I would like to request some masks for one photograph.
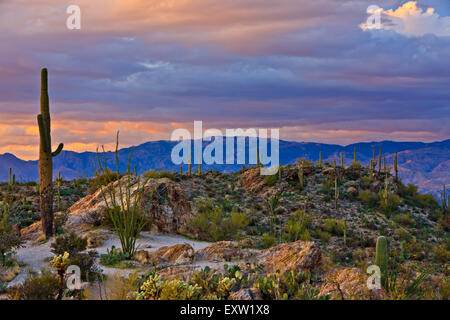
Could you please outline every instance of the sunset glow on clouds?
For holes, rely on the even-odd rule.
[[[403,1],[385,0],[375,1],[383,10],[383,30],[363,30],[360,26],[367,18],[366,9],[374,1],[358,0],[269,0],[152,0],[74,0],[69,4],[79,4],[82,12],[82,29],[70,31],[65,27],[67,2],[52,0],[2,0],[0,4],[0,123],[0,153],[10,152],[26,159],[36,159],[38,139],[35,119],[39,109],[39,72],[41,67],[48,67],[54,143],[64,142],[67,149],[78,151],[93,150],[102,143],[108,148],[113,147],[116,130],[121,130],[121,146],[134,145],[152,140],[169,139],[171,131],[181,126],[191,129],[193,120],[203,120],[204,128],[279,127],[282,139],[348,144],[356,141],[389,140],[436,141],[450,138],[450,36],[449,29],[450,9],[449,0]]]

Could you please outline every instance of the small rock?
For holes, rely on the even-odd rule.
[[[240,289],[239,291],[231,293],[229,297],[229,300],[263,300],[263,298],[261,292],[256,288],[243,288],[245,289]]]
[[[357,196],[358,194],[358,190],[354,187],[349,187],[346,191],[346,193],[351,195],[353,196]]]

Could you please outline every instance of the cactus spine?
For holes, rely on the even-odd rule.
[[[395,177],[397,181],[398,178],[398,157],[397,152],[395,152],[394,165]]]
[[[40,211],[43,231],[47,239],[53,235],[53,157],[57,156],[63,149],[63,143],[59,144],[58,148],[53,153],[51,150],[51,125],[49,105],[48,86],[48,74],[47,69],[43,68],[41,72],[41,90],[40,105],[41,113],[37,116],[37,120],[39,128],[40,138],[39,166],[40,186]]]
[[[377,240],[376,245],[376,257],[375,264],[380,268],[381,276],[381,284],[385,287],[387,274],[388,256],[388,247],[387,240],[384,236],[380,236]]]

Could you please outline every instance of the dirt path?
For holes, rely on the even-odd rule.
[[[43,244],[37,245],[33,245],[29,242],[25,243],[25,247],[21,248],[16,251],[15,259],[20,263],[26,265],[21,268],[21,272],[14,280],[10,282],[8,286],[12,286],[24,281],[30,271],[39,272],[43,268],[49,268],[49,261],[53,256],[50,245],[53,241],[52,240]],[[149,251],[154,251],[162,247],[187,243],[193,247],[195,251],[202,249],[209,245],[211,243],[192,240],[179,235],[167,234],[155,234],[147,232],[143,232],[137,242],[138,248],[143,248]],[[115,245],[116,249],[121,247],[119,239],[115,234],[111,233],[111,237],[100,246],[94,249],[100,254],[106,254],[108,249]],[[100,266],[106,276],[110,276],[117,272],[124,276],[136,271],[133,269],[119,269]]]

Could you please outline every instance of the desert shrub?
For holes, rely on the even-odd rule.
[[[395,211],[398,207],[400,205],[401,199],[397,194],[388,194],[387,198],[387,200],[383,190],[379,191],[380,207],[385,213],[391,213]]]
[[[199,237],[204,240],[213,240],[215,241],[232,239],[238,236],[239,232],[245,228],[249,224],[250,220],[245,212],[237,212],[237,211],[229,213],[223,211],[222,208],[216,207],[213,208],[207,207],[198,212],[190,221],[189,224],[192,229],[199,234]]]
[[[441,262],[444,263],[448,263],[450,260],[450,250],[448,250],[446,245],[445,244],[441,244],[433,247],[433,253],[436,259]]]
[[[80,237],[73,231],[71,233],[62,235],[56,237],[55,242],[51,244],[51,252],[56,255],[61,255],[65,252],[69,253],[69,256],[74,256],[78,254],[82,251],[86,250],[87,246],[87,239]]]
[[[276,240],[275,236],[269,233],[264,233],[261,238],[261,242],[263,247],[265,248],[269,248],[273,246],[275,244]]]
[[[297,210],[290,216],[286,224],[284,232],[283,238],[288,241],[295,241],[300,240],[307,241],[311,238],[308,229],[311,224],[312,220],[312,215],[306,214],[305,210]]]
[[[108,278],[105,285],[106,287],[106,296],[107,300],[127,300],[131,298],[133,292],[139,290],[139,278],[137,272],[132,273],[127,277],[123,277],[119,272],[115,272],[112,278]]]
[[[107,249],[107,254],[101,254],[100,257],[100,263],[105,266],[109,266],[112,267],[117,265],[122,261],[128,259],[129,257],[113,246],[112,246],[111,250]]]
[[[146,178],[153,179],[167,178],[174,181],[178,181],[179,180],[177,174],[177,173],[172,172],[163,170],[159,172],[155,170],[150,170],[146,172],[142,175]]]
[[[373,181],[373,177],[371,176],[363,176],[361,179],[361,183],[363,188],[369,188]]]
[[[358,197],[361,201],[370,207],[375,207],[378,201],[378,197],[377,194],[368,189],[366,190],[360,191]]]
[[[325,220],[324,218],[322,225],[322,229],[330,233],[335,235],[340,236],[344,234],[345,225],[345,221],[343,220],[337,220],[334,218],[326,218]]]
[[[54,217],[54,225],[55,233],[57,234],[61,234],[64,232],[64,228],[63,228],[68,219],[68,213],[66,212],[58,212],[60,213],[56,213]]]
[[[415,223],[415,221],[411,216],[409,212],[408,213],[400,214],[395,215],[394,220],[396,222],[402,225],[409,226],[413,226]]]
[[[23,283],[10,288],[8,292],[10,299],[17,300],[55,300],[58,293],[59,287],[59,278],[48,270],[43,269],[40,276],[35,274],[31,274],[27,277]]]
[[[406,230],[403,228],[396,228],[394,231],[394,237],[399,240],[402,241],[409,241],[412,237],[410,233]]]
[[[2,265],[4,266],[6,265],[8,256],[12,253],[14,249],[21,247],[23,242],[19,234],[14,231],[12,226],[9,220],[9,205],[3,205],[0,209],[0,252]]]
[[[315,233],[320,240],[325,243],[328,243],[330,240],[332,235],[329,232],[321,230],[322,229],[318,229],[314,231],[316,232]]]
[[[88,191],[90,194],[94,193],[101,187],[107,185],[112,182],[116,181],[119,176],[116,172],[112,172],[110,169],[106,169],[106,171],[105,172],[97,171],[94,177],[94,178],[89,181],[89,186]]]
[[[274,186],[276,184],[278,177],[278,175],[266,175],[264,178],[264,183],[268,186]]]
[[[279,271],[274,274],[263,278],[256,278],[254,286],[260,290],[264,298],[275,300],[286,300],[290,299],[301,300],[325,300],[329,299],[329,295],[323,296],[319,296],[319,290],[313,288],[310,283],[310,275],[307,271],[306,273],[296,271],[286,272],[281,275]]]

